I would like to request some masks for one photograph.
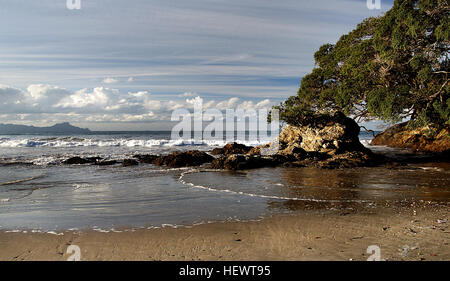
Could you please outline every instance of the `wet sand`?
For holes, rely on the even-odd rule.
[[[152,229],[127,230],[105,233],[93,231],[73,232],[67,231],[60,235],[44,233],[22,233],[0,232],[0,260],[16,261],[29,260],[66,260],[71,255],[66,253],[68,245],[78,245],[81,250],[81,260],[181,260],[232,261],[247,260],[254,261],[277,260],[366,260],[370,255],[365,252],[370,245],[380,246],[382,260],[450,260],[450,252],[449,205],[431,206],[425,205],[421,207],[414,206],[397,209],[381,209],[350,213],[340,211],[330,212],[309,212],[293,215],[278,215],[266,218],[260,221],[242,222],[220,222],[189,227]]]

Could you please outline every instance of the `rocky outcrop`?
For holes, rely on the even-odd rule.
[[[336,113],[329,116],[322,116],[314,121],[314,124],[307,125],[299,127],[288,125],[283,129],[278,138],[278,142],[241,151],[237,154],[227,154],[213,161],[212,168],[232,170],[248,169],[275,166],[279,165],[301,167],[308,166],[312,166],[324,168],[339,168],[363,166],[371,166],[379,164],[382,160],[382,158],[374,154],[360,143],[359,138],[360,128],[354,120],[341,113]],[[260,156],[263,148],[265,152],[270,151],[271,155]],[[229,144],[228,147],[232,147],[233,144]],[[246,155],[243,154],[247,151]]]
[[[359,127],[355,121],[340,113],[336,114],[315,119],[313,124],[297,127],[288,125],[281,132],[276,143],[256,147],[252,147],[236,143],[229,143],[222,148],[214,149],[210,154],[221,155],[217,159],[207,153],[198,151],[174,152],[168,155],[161,156],[153,155],[135,155],[133,159],[126,159],[122,161],[122,166],[133,166],[142,163],[177,168],[182,167],[199,166],[206,163],[211,163],[211,167],[215,169],[237,170],[272,167],[280,165],[300,167],[307,166],[312,166],[324,168],[339,168],[377,165],[381,160],[359,142]],[[66,160],[67,164],[80,164],[95,163],[99,165],[115,164],[115,162],[102,162],[92,159],[84,159],[80,157]]]
[[[410,149],[416,152],[433,153],[448,153],[450,150],[450,126],[448,125],[443,128],[439,129],[431,125],[413,129],[408,128],[408,122],[398,124],[391,127],[379,134],[372,140],[371,145],[383,145],[391,147]]]
[[[155,164],[156,160],[159,156],[155,155],[134,155],[133,157],[139,160],[140,163],[149,164]]]
[[[346,168],[362,166],[371,166],[381,164],[382,157],[374,154],[360,143],[359,138],[360,126],[352,119],[347,117],[341,113],[336,113],[330,116],[323,116],[316,120],[314,124],[297,127],[288,125],[282,131],[278,139],[279,143],[279,154],[284,155],[289,155],[295,158],[294,165],[301,166],[314,166],[324,168]]]
[[[154,164],[160,166],[166,166],[176,168],[182,167],[197,166],[201,165],[205,163],[209,163],[213,161],[214,157],[204,152],[198,151],[187,151],[185,152],[174,152],[174,153],[156,158]]]
[[[77,164],[91,164],[101,166],[107,166],[111,165],[120,164],[125,167],[136,166],[140,163],[147,164],[153,164],[159,166],[165,166],[172,167],[176,168],[181,167],[198,166],[203,164],[212,162],[215,158],[207,153],[199,151],[187,151],[185,152],[174,152],[168,155],[159,156],[155,155],[134,155],[133,158],[135,159],[112,160],[103,160],[99,157],[84,158],[78,157],[72,157],[64,161],[63,163],[72,165]]]
[[[118,163],[118,161],[114,160],[103,160],[103,158],[99,157],[90,157],[84,158],[76,156],[77,157],[72,157],[64,161],[63,160],[63,164],[70,165],[76,165],[91,164],[101,166],[107,166],[114,165]]]
[[[101,159],[102,158],[94,157],[86,158],[76,157],[72,157],[68,159],[64,161],[63,160],[63,164],[72,165],[92,164],[95,164],[97,161]]]
[[[366,153],[359,151],[354,151],[335,155],[330,157],[319,153],[319,157],[307,157],[302,160],[298,160],[291,162],[287,162],[283,165],[286,167],[315,167],[327,169],[346,168],[363,167],[367,167],[379,165],[385,160],[382,156],[370,153]]]
[[[302,151],[307,152],[316,152],[330,155],[334,155],[354,151],[362,151],[367,152],[367,149],[360,143],[359,138],[360,126],[352,119],[347,117],[341,113],[337,113],[327,117],[322,117],[313,124],[299,127],[288,125],[283,129],[279,137],[279,154],[302,154]]]
[[[247,154],[251,149],[252,151],[253,147],[248,146],[234,142],[235,143],[230,143],[226,144],[223,148],[217,148],[212,150],[211,153],[213,155],[222,155],[241,154]]]
[[[270,143],[268,144],[262,145],[254,147],[249,150],[247,154],[252,155],[259,155],[263,154],[260,152],[264,149],[270,149],[271,145]]]
[[[236,170],[242,170],[259,168],[268,167],[274,167],[282,163],[275,157],[263,157],[256,155],[232,154],[230,155],[226,155],[214,160],[211,165],[211,168],[215,169]]]
[[[109,166],[114,165],[118,163],[118,161],[114,160],[108,160],[110,161],[104,160],[106,161],[98,161],[94,164],[100,166]]]
[[[174,152],[168,155],[164,155],[160,156],[156,155],[134,155],[133,157],[141,163],[146,164],[153,164],[159,166],[166,166],[176,168],[183,167],[198,166],[203,164],[212,162],[215,158],[207,153],[199,151],[187,151],[185,152]]]

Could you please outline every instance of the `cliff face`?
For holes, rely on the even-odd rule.
[[[430,130],[433,129],[429,126],[422,127],[415,129],[410,129],[407,127],[407,123],[402,123],[394,126],[377,135],[371,142],[372,145],[385,145],[391,147],[411,149],[416,152],[435,153],[441,153],[450,151],[450,126],[446,126],[438,131],[434,134],[430,136]]]

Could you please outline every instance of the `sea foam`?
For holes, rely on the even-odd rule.
[[[224,140],[203,140],[199,141],[192,139],[178,139],[174,140],[162,139],[128,139],[124,138],[110,139],[73,139],[69,138],[53,139],[44,139],[22,138],[16,139],[2,138],[0,141],[0,147],[5,148],[21,148],[25,147],[29,148],[50,147],[70,148],[73,147],[163,147],[186,146],[207,146],[216,147],[223,146],[228,142]],[[239,143],[252,146],[264,144],[271,141],[270,139],[266,140],[256,140],[236,141]]]

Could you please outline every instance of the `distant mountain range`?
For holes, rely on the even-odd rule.
[[[6,124],[0,124],[0,135],[21,134],[87,134],[91,132],[89,129],[85,129],[73,126],[67,122],[60,123],[49,127],[39,127],[22,125]]]

